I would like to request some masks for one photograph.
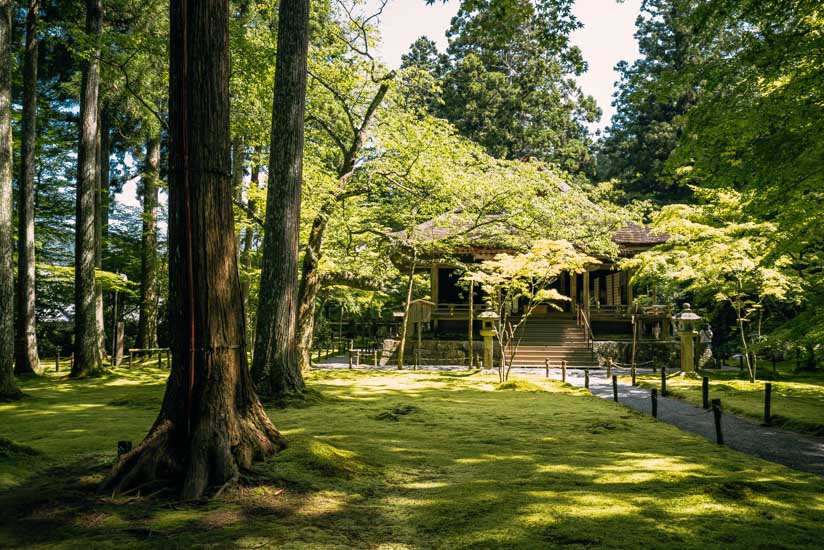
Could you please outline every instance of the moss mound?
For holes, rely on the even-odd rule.
[[[406,404],[402,404],[378,414],[375,418],[379,420],[396,421],[394,422],[400,421],[400,417],[415,413],[421,412],[420,408],[413,405]]]
[[[304,448],[298,450],[301,454],[301,458],[305,466],[327,477],[339,477],[350,478],[369,471],[369,467],[357,459],[356,453],[313,439],[308,442]]]
[[[545,391],[542,387],[534,383],[522,380],[510,380],[499,384],[494,388],[497,390],[509,390],[531,392],[541,392]]]
[[[36,456],[42,453],[33,448],[25,445],[18,444],[6,438],[0,437],[0,460],[12,460],[20,458]]]

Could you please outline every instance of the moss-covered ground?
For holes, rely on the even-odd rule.
[[[245,486],[206,502],[176,502],[170,492],[113,499],[95,490],[114,458],[117,440],[139,441],[154,419],[163,393],[165,372],[146,367],[82,381],[65,381],[52,376],[21,383],[29,397],[18,403],[0,404],[0,436],[15,443],[0,446],[0,547],[85,548],[378,548],[750,548],[820,548],[824,535],[824,480],[726,449],[574,388],[538,379],[497,387],[491,378],[419,372],[318,371],[309,377],[314,398],[303,407],[269,408],[270,416],[290,440],[290,447],[245,479]]]
[[[772,383],[771,402],[771,425],[803,433],[824,436],[824,372],[816,371],[795,370],[793,362],[778,364],[775,372],[769,366],[763,366],[758,373],[761,380],[751,383],[743,372],[736,370],[705,370],[695,377],[674,377],[667,380],[667,390],[670,395],[687,401],[697,406],[702,406],[702,376],[709,377],[709,398],[721,398],[724,410],[761,421],[764,417],[765,383]],[[646,375],[638,378],[640,386],[660,387],[660,375]]]

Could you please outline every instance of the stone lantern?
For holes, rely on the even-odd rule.
[[[495,334],[495,322],[499,319],[499,315],[492,309],[492,303],[488,301],[485,309],[478,317],[482,322],[480,333],[484,340],[483,365],[485,369],[493,369],[493,337]]]
[[[694,372],[694,345],[695,339],[698,334],[696,328],[697,322],[702,318],[693,312],[689,303],[684,303],[682,312],[675,316],[677,322],[681,345],[681,368],[682,372],[689,373]]]

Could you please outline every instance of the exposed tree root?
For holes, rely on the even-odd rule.
[[[146,438],[133,450],[123,455],[113,469],[103,486],[103,490],[115,496],[123,496],[136,488],[157,481],[171,483],[180,488],[180,497],[185,500],[196,500],[202,498],[212,486],[222,488],[236,484],[242,472],[251,469],[253,462],[271,456],[286,446],[285,438],[278,432],[266,415],[261,405],[257,403],[244,413],[212,415],[204,414],[188,438],[185,427],[167,419],[158,421]]]

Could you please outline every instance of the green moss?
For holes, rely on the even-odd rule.
[[[279,547],[290,548],[535,548],[575,547],[636,548],[640,546],[686,548],[818,548],[824,534],[824,480],[730,450],[567,386],[537,378],[512,382],[517,391],[496,391],[496,378],[476,375],[458,380],[429,373],[344,371],[311,373],[307,382],[325,398],[310,407],[268,408],[271,419],[290,441],[286,451],[259,464],[247,485],[207,503],[181,503],[171,500],[110,501],[96,492],[113,459],[117,439],[141,441],[158,411],[147,408],[150,399],[161,399],[167,372],[149,368],[117,371],[103,379],[68,381],[52,377],[20,382],[31,398],[0,406],[0,432],[17,444],[46,452],[11,466],[0,460],[0,510],[0,546],[67,548]],[[376,417],[389,411],[400,421],[378,421]]]

